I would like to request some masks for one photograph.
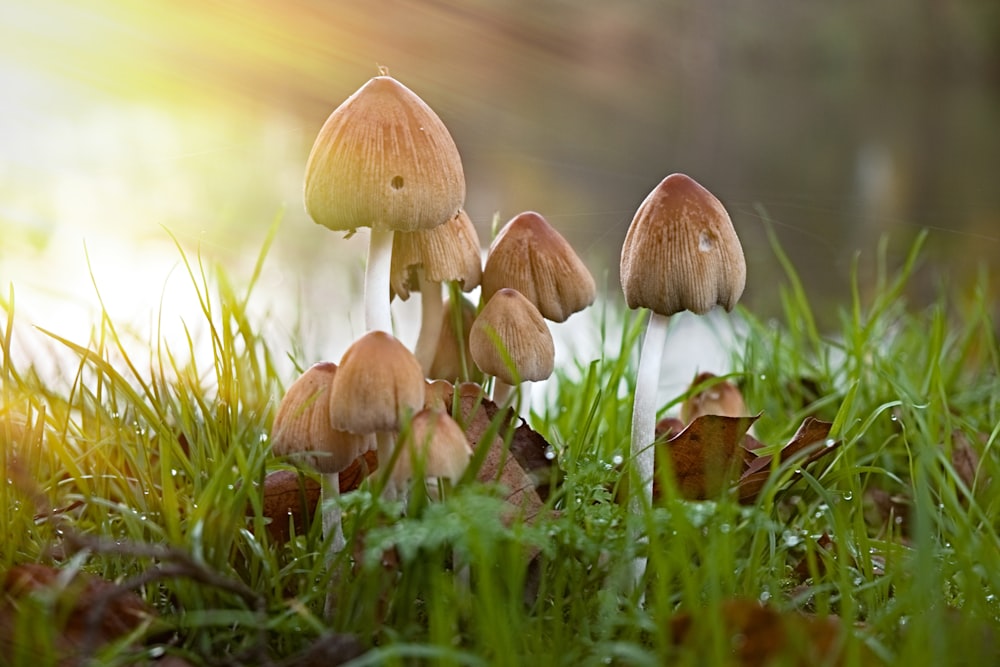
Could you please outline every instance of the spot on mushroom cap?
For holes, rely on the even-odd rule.
[[[335,428],[356,433],[368,433],[397,430],[404,416],[419,411],[424,403],[425,382],[422,368],[412,353],[397,339],[386,332],[375,330],[367,333],[352,343],[345,352],[331,390],[329,413],[330,424]]]
[[[500,289],[506,287],[515,289],[531,301],[545,318],[557,322],[563,322],[571,315],[592,304],[596,297],[596,284],[590,272],[565,238],[539,213],[528,211],[515,216],[504,226],[491,245],[482,277],[483,298],[488,300]]]
[[[554,344],[550,331],[538,310],[528,299],[514,289],[504,288],[497,291],[482,309],[472,326],[469,343],[471,356],[479,369],[510,385],[525,381],[535,381],[547,379],[554,369]],[[512,368],[502,353],[502,349],[507,351]]]
[[[464,210],[460,210],[455,216],[445,223],[432,229],[410,232],[397,232],[393,237],[393,243],[390,274],[391,292],[406,301],[411,290],[418,290],[419,286],[413,270],[422,266],[426,280],[441,283],[448,281],[458,281],[465,292],[471,291],[480,284],[482,272],[481,250],[478,235],[470,218]]]
[[[279,456],[288,456],[323,473],[337,473],[349,467],[353,461],[366,452],[375,449],[375,440],[372,434],[361,435],[333,429],[329,419],[330,390],[338,367],[331,362],[320,362],[312,366],[293,382],[280,402],[271,429],[271,452]]]
[[[384,230],[409,231],[432,228],[452,218],[463,204],[466,192],[464,174],[459,153],[450,133],[435,112],[411,90],[390,76],[378,76],[370,80],[335,109],[320,130],[307,160],[304,195],[306,209],[314,221],[331,229],[349,231],[365,225]]]
[[[639,207],[628,230],[621,254],[620,276],[626,301],[630,308],[648,308],[662,315],[670,315],[683,310],[703,314],[718,304],[731,311],[742,295],[746,279],[746,266],[742,248],[729,216],[720,201],[705,188],[684,174],[671,174],[652,190]]]

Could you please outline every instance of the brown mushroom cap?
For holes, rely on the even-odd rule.
[[[442,410],[425,409],[413,416],[408,436],[398,444],[402,449],[392,472],[393,479],[398,482],[412,478],[418,460],[422,463],[424,477],[446,478],[454,482],[461,477],[468,465],[472,454],[472,450],[461,427],[451,416]]]
[[[357,434],[334,429],[330,424],[329,413],[330,390],[337,371],[337,366],[331,362],[320,362],[310,367],[291,385],[280,403],[273,422],[271,433],[272,452],[279,456],[288,456],[304,463],[323,473],[337,473],[349,467],[358,457],[375,448],[374,434]]]
[[[510,385],[514,385],[522,381],[535,381],[547,379],[554,369],[554,343],[550,332],[537,308],[523,295],[511,288],[503,288],[494,293],[474,322],[470,334],[470,353],[474,362],[480,370]],[[509,366],[500,346],[506,350],[513,368]]]
[[[488,300],[500,289],[507,287],[515,289],[531,301],[545,318],[557,322],[563,322],[571,315],[592,304],[596,297],[596,286],[592,275],[567,241],[538,212],[526,211],[512,218],[499,233],[491,245],[482,277],[483,300]]]
[[[422,267],[425,279],[438,283],[456,280],[467,293],[480,284],[482,269],[481,250],[478,235],[472,222],[465,210],[461,210],[445,223],[432,229],[412,232],[399,232],[394,235],[390,277],[392,293],[404,300],[408,300],[411,290],[418,290],[419,286],[414,274],[414,268]]]
[[[735,384],[727,380],[720,381],[689,396],[685,399],[681,406],[680,419],[684,424],[688,424],[698,417],[706,415],[715,415],[731,417],[745,417],[749,415],[740,390]],[[691,385],[693,387],[709,382],[716,377],[713,373],[703,372],[696,376]]]
[[[475,304],[460,296],[461,329],[463,338],[461,343],[456,335],[453,308],[450,300],[445,300],[442,325],[433,359],[427,373],[427,377],[445,379],[450,381],[463,380],[477,381],[481,378],[468,355],[470,330],[476,317]],[[468,377],[464,376],[461,360],[461,350],[463,346],[466,351],[466,361]]]
[[[620,277],[626,301],[630,308],[647,308],[662,315],[671,315],[684,309],[702,315],[717,304],[731,311],[742,294],[746,279],[746,267],[743,251],[728,214],[719,200],[706,189],[685,174],[671,174],[656,187],[640,205],[628,230],[621,254]]]
[[[355,433],[371,433],[379,431],[396,431],[407,414],[415,413],[423,407],[425,387],[424,374],[415,357],[401,342],[386,332],[374,330],[358,338],[344,353],[330,393],[329,420],[334,428]]]
[[[332,112],[320,131],[307,161],[305,179],[305,206],[313,220],[331,229],[349,231],[364,225],[383,230],[411,231],[436,227],[455,216],[465,199],[465,181],[460,156],[451,135],[435,112],[415,94],[392,77],[378,76],[370,80]]]

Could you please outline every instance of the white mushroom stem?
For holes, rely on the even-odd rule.
[[[323,482],[321,488],[322,526],[324,538],[331,539],[326,557],[328,568],[332,569],[337,554],[344,550],[346,543],[342,527],[342,513],[339,503],[327,501],[339,499],[339,473],[322,474]],[[324,610],[326,618],[332,617],[336,601],[333,586],[331,586],[326,597]]]
[[[631,493],[630,510],[635,516],[643,516],[647,508],[651,506],[654,470],[654,446],[657,405],[657,394],[663,351],[665,344],[669,318],[651,311],[641,349],[634,398],[631,438],[631,454],[638,488]],[[635,565],[635,575],[637,584],[645,572],[646,558],[637,558]]]
[[[365,325],[367,331],[379,330],[392,334],[392,326],[390,308],[390,273],[393,230],[380,230],[372,227],[370,236],[365,275]]]
[[[388,468],[394,465],[393,457],[396,445],[396,437],[395,433],[388,431],[378,431],[376,434],[378,464],[380,469],[385,468],[388,475],[386,483],[382,493],[383,497],[389,500],[398,500],[401,494],[401,490],[397,484]]]
[[[421,327],[414,350],[414,355],[420,364],[426,376],[433,362],[441,332],[443,317],[443,308],[442,287],[441,283],[427,279],[422,268],[418,268],[417,273],[421,298]]]
[[[499,406],[503,406],[508,400],[512,401],[510,407],[520,416],[525,417],[529,411],[531,382],[523,382],[517,385],[512,385],[503,381],[498,378],[494,378],[492,396],[492,400]]]

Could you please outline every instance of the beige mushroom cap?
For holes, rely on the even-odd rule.
[[[405,417],[422,409],[424,402],[425,383],[423,371],[413,354],[397,339],[386,332],[374,330],[358,338],[344,353],[330,394],[329,421],[334,428],[355,433],[366,433],[397,430]]]
[[[438,283],[457,280],[465,292],[471,291],[480,284],[482,272],[481,250],[478,235],[472,222],[464,208],[447,222],[432,229],[412,232],[399,232],[394,234],[390,278],[392,293],[405,301],[409,298],[410,291],[420,289],[413,270],[422,266],[425,279]]]
[[[442,121],[428,105],[404,85],[389,76],[378,76],[370,80],[335,109],[320,130],[307,161],[305,179],[305,207],[314,221],[331,229],[349,231],[365,225],[381,230],[408,231],[433,228],[453,218],[463,204],[466,192],[464,174],[457,147]]]
[[[408,435],[400,444],[401,450],[391,474],[392,479],[398,483],[412,478],[415,471],[421,464],[424,478],[446,478],[455,483],[464,473],[472,456],[472,450],[459,424],[446,412],[433,409],[424,409],[413,417]]]
[[[507,287],[515,289],[531,301],[545,318],[557,322],[563,322],[571,315],[592,304],[596,297],[596,286],[592,275],[567,241],[542,215],[528,210],[516,216],[507,223],[491,244],[482,279],[483,299],[488,300],[500,289]]]
[[[320,362],[307,369],[288,389],[281,401],[274,419],[271,432],[272,452],[279,456],[288,456],[306,464],[323,473],[337,473],[349,467],[353,461],[366,452],[375,449],[375,439],[373,434],[358,434],[337,430],[330,425],[329,414],[330,390],[338,367],[331,362]]]
[[[621,254],[620,277],[626,301],[630,308],[647,308],[662,315],[671,315],[684,309],[702,315],[717,304],[732,311],[742,294],[746,279],[746,266],[742,248],[729,216],[720,201],[705,188],[684,174],[671,174],[662,181],[640,205],[628,230]]]
[[[553,339],[550,332],[537,308],[523,295],[511,288],[502,288],[492,295],[474,322],[470,334],[470,353],[477,367],[485,373],[493,376],[509,385],[515,385],[522,381],[537,381],[547,379],[553,373],[555,352]],[[508,363],[501,349],[506,351],[513,369]]]

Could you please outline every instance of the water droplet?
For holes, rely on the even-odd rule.
[[[624,461],[624,460],[623,456],[619,454],[615,454],[612,458],[612,463],[616,466],[620,466]]]
[[[897,414],[893,413],[890,416],[890,420],[894,422],[898,422],[899,420],[899,418]]]
[[[554,448],[552,446],[548,446],[545,450],[544,455],[545,458],[550,461],[555,459],[556,455]]]
[[[801,543],[801,539],[798,535],[791,533],[785,533],[784,540],[785,544],[789,547],[794,547]]]
[[[171,469],[170,474],[172,475],[170,476],[176,477],[179,473],[180,472],[176,469]]]
[[[761,374],[760,373],[759,378],[761,381],[765,381],[767,378],[766,374]]]
[[[765,589],[760,594],[758,599],[761,603],[765,603],[772,597],[769,591]]]
[[[719,526],[720,533],[727,534],[731,531],[732,528],[731,525],[727,523],[724,523]]]
[[[844,501],[849,501],[853,500],[853,495],[852,491],[847,491],[843,493],[842,497]]]

